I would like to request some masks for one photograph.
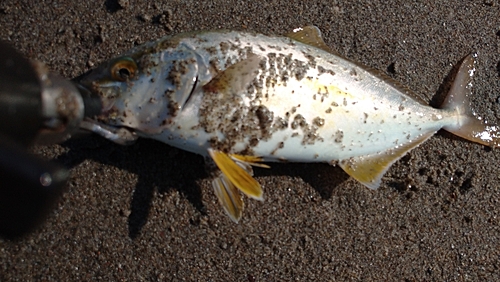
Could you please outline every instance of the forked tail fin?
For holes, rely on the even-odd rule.
[[[475,57],[469,55],[463,61],[459,69],[450,91],[443,104],[442,109],[455,113],[457,120],[453,125],[445,126],[444,129],[456,135],[471,141],[493,147],[500,147],[500,126],[489,125],[474,116],[470,108],[468,97],[471,93],[472,81],[474,70]],[[436,132],[428,132],[405,144],[386,151],[370,155],[354,157],[346,160],[341,160],[339,164],[345,172],[369,188],[373,189],[377,189],[380,185],[382,177],[392,164],[398,160],[408,152],[422,143]]]
[[[458,71],[452,86],[441,108],[446,110],[455,111],[458,121],[456,124],[444,127],[444,129],[454,134],[470,141],[493,147],[500,147],[500,127],[496,125],[490,125],[474,116],[470,108],[469,95],[471,95],[472,87],[472,78],[475,71],[475,55],[468,55],[463,61]]]

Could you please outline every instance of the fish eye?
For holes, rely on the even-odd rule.
[[[137,71],[137,66],[135,62],[132,58],[126,57],[125,57],[117,59],[112,65],[111,68],[111,76],[114,80],[121,81],[126,81],[130,79],[134,78]]]

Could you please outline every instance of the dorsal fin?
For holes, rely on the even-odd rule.
[[[359,67],[366,70],[367,71],[371,74],[383,80],[396,89],[414,100],[419,103],[426,106],[429,106],[429,103],[427,102],[410,89],[399,82],[385,73],[381,71],[371,67],[369,67],[363,64],[349,60],[350,61],[355,64]]]
[[[375,76],[387,82],[399,91],[404,93],[411,98],[416,101],[428,107],[428,102],[423,99],[416,94],[408,88],[396,80],[384,73],[380,71],[357,62],[348,59],[344,56],[328,47],[322,38],[321,32],[318,27],[311,25],[295,29],[289,33],[285,35],[290,38],[300,42],[323,50],[338,56],[351,62],[355,64],[359,67],[366,70]]]
[[[307,26],[295,29],[291,32],[285,35],[292,39],[300,42],[323,50],[330,53],[337,55],[337,52],[335,52],[330,48],[326,44],[322,38],[321,32],[318,27],[314,26],[314,25]]]

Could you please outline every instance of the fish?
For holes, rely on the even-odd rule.
[[[244,206],[243,195],[258,200],[264,200],[263,188],[253,176],[253,167],[269,168],[268,162],[323,162],[339,166],[350,176],[370,189],[377,189],[386,171],[398,160],[442,129],[470,141],[492,147],[500,147],[499,127],[488,123],[473,114],[468,98],[471,94],[476,55],[468,55],[463,59],[444,102],[440,108],[433,108],[417,95],[388,76],[346,58],[328,47],[316,26],[306,26],[294,30],[284,36],[271,36],[245,31],[201,31],[169,36],[136,47],[118,57],[105,62],[79,79],[81,86],[100,96],[103,104],[102,112],[94,118],[83,121],[81,127],[119,144],[126,145],[140,137],[155,139],[166,144],[204,156],[212,178],[212,184],[215,194],[228,216],[236,223],[241,219]]]

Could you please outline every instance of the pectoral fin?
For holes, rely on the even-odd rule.
[[[239,165],[227,154],[223,152],[211,149],[208,149],[209,154],[218,167],[231,183],[235,186],[242,192],[249,197],[259,200],[263,200],[263,192],[261,187],[259,183],[252,177],[250,173]]]
[[[219,93],[229,95],[233,95],[245,90],[248,86],[250,82],[254,80],[258,73],[259,65],[262,60],[260,56],[249,52],[246,59],[243,60],[230,66],[216,76],[209,82],[203,86],[203,89],[208,92],[215,93]]]
[[[402,157],[408,152],[416,147],[432,136],[436,132],[429,132],[412,141],[393,149],[373,155],[355,157],[350,159],[339,162],[339,164],[346,173],[364,185],[371,189],[376,189],[380,186],[382,177],[389,168],[394,163]]]

